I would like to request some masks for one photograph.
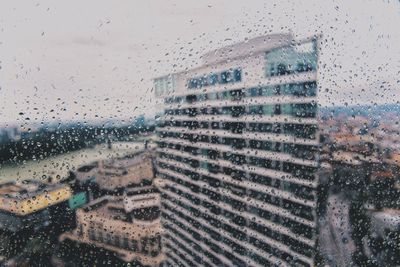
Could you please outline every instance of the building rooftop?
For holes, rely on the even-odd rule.
[[[87,165],[80,167],[75,173],[77,181],[81,184],[84,184],[88,182],[95,183],[103,190],[114,190],[141,183],[146,180],[151,181],[154,176],[154,172],[152,162],[152,152],[145,150],[122,158],[110,159]]]
[[[271,34],[269,35],[261,36],[254,38],[241,42],[226,46],[222,48],[211,51],[207,53],[202,56],[203,64],[214,64],[219,62],[242,57],[251,53],[256,53],[271,50],[278,47],[289,44],[294,40],[291,34]]]
[[[138,165],[140,165],[144,160],[149,159],[151,158],[151,154],[149,152],[145,151],[140,151],[142,152],[126,157],[123,158],[109,159],[102,162],[103,166],[103,168],[110,169],[124,169]]]
[[[375,156],[374,155],[368,156],[358,153],[351,151],[339,150],[332,153],[332,161],[340,162],[345,163],[351,165],[360,165],[364,162],[372,163],[376,163],[378,164],[382,162]]]
[[[126,262],[138,261],[145,266],[158,266],[165,259],[161,249],[161,235],[163,231],[161,226],[159,205],[160,201],[153,202],[155,195],[146,195],[148,191],[144,191],[143,194],[138,194],[143,198],[139,199],[135,198],[128,200],[133,203],[140,204],[129,211],[126,210],[126,196],[105,196],[98,199],[77,210],[76,216],[77,228],[73,231],[62,234],[59,238],[60,243],[67,239],[80,243],[89,244],[93,247],[99,247],[114,252],[118,258]]]
[[[383,236],[386,230],[398,230],[400,227],[400,210],[396,209],[390,209],[386,208],[388,209],[376,210],[369,210],[369,212],[371,220],[371,225],[374,231],[379,234]]]
[[[95,179],[100,188],[106,190],[114,190],[119,188],[123,188],[134,185],[138,185],[145,182],[152,183],[150,182],[154,177],[154,173],[152,161],[152,157],[148,153],[144,153],[135,156],[132,158],[128,158],[113,160],[103,164],[99,164],[99,169],[97,174],[95,174]]]
[[[332,160],[335,161],[341,162],[353,165],[361,165],[362,163],[362,162],[359,157],[359,155],[351,152],[343,151],[337,151],[333,153],[332,154]]]
[[[250,54],[254,54],[262,52],[266,52],[282,46],[289,45],[293,43],[300,44],[307,42],[315,38],[314,36],[300,40],[294,40],[294,39],[291,33],[282,34],[278,33],[276,34],[270,34],[253,38],[217,49],[210,51],[206,53],[201,56],[202,61],[202,65],[211,65],[239,58],[244,57]],[[155,80],[161,78],[170,77],[171,73],[163,75],[152,78]],[[186,73],[186,69],[181,71],[178,71],[172,74]],[[191,70],[195,70],[203,67],[199,66],[191,69]],[[316,37],[320,39],[320,36]]]
[[[19,215],[26,215],[67,200],[72,196],[72,192],[69,186],[61,184],[46,184],[36,180],[25,180],[23,181],[11,182],[5,183],[0,185],[0,210],[1,210]]]

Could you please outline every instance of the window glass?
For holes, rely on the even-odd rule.
[[[391,267],[400,266],[400,30],[400,1],[331,0],[207,1],[109,1],[105,0],[35,1],[2,0],[0,13],[0,266],[155,266],[328,266]]]

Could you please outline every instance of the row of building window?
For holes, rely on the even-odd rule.
[[[203,260],[204,256],[200,257],[195,253],[201,253],[198,251],[194,252],[191,248],[193,246],[189,245],[184,245],[180,243],[180,242],[170,235],[168,235],[168,240],[169,238],[174,245],[175,246],[172,246],[168,243],[164,244],[167,250],[166,254],[169,260],[170,259],[171,259],[175,262],[174,265],[170,265],[173,267],[176,266],[180,266],[182,261],[186,262],[189,266],[205,266],[209,267],[214,265],[207,264],[207,261]],[[175,235],[179,235],[173,231],[175,230],[167,227],[169,231],[174,232]],[[178,258],[174,257],[176,256],[171,255],[170,251],[172,251],[174,254],[178,256]],[[188,258],[193,258],[194,262],[190,259]],[[170,266],[168,265],[162,265],[165,266]]]
[[[248,204],[249,198],[259,200],[281,208],[286,207],[285,209],[288,210],[290,205],[286,204],[284,200],[276,197],[272,197],[266,193],[250,190],[243,196],[243,201],[241,201],[219,194],[216,189],[210,190],[204,187],[199,187],[193,184],[172,176],[163,174],[164,178],[184,186],[191,190],[196,195],[201,195],[211,200],[211,202],[204,200],[195,201],[198,205],[202,205],[216,215],[222,215],[226,217],[235,224],[242,227],[247,225],[252,221],[244,219],[250,217],[254,214],[263,219],[272,222],[277,225],[281,225],[285,228],[298,235],[310,238],[313,236],[312,228],[308,226],[304,226],[300,223],[291,219],[283,217],[257,205],[255,206]],[[297,213],[303,213],[304,217],[296,215],[300,218],[306,217],[310,218],[311,215],[306,215],[310,212],[302,206],[299,208],[303,211],[297,211]],[[233,208],[229,211],[219,207],[219,203],[226,203]],[[217,206],[212,203],[212,201],[218,203]],[[244,215],[245,217],[238,215],[238,213]]]
[[[184,241],[187,244],[182,244],[175,238],[168,234],[166,236],[171,242],[173,245],[177,244],[182,250],[187,251],[189,247],[190,252],[187,253],[190,255],[192,255],[201,266],[211,266],[202,258],[204,257],[208,258],[215,266],[224,266],[220,258],[216,256],[200,246],[198,242],[194,242],[173,228],[170,224],[166,224],[165,227],[167,229]],[[184,231],[193,237],[198,236],[197,232],[191,229],[187,229]],[[184,229],[182,224],[178,223],[175,225],[182,229]],[[169,220],[170,216],[165,213],[163,217]],[[167,243],[167,248],[172,248],[174,247]],[[196,253],[201,254],[200,258]],[[189,266],[197,266],[195,264]],[[175,221],[172,218],[171,221]]]
[[[179,116],[183,115],[187,116],[194,117],[198,115],[225,115],[235,117],[239,117],[243,115],[262,115],[267,116],[282,115],[286,115],[295,117],[300,118],[315,118],[317,114],[317,105],[315,101],[310,103],[298,103],[276,104],[241,106],[210,107],[202,108],[193,108],[173,109],[169,109],[165,110],[165,114],[168,115]]]
[[[233,184],[228,182],[222,182],[220,181],[218,186],[210,190],[204,187],[200,188],[200,187],[194,184],[183,181],[179,179],[181,184],[187,187],[195,193],[201,192],[211,199],[218,202],[222,201],[233,206],[238,210],[242,211],[247,209],[245,203],[241,202],[229,197],[220,194],[212,190],[219,190],[216,188],[220,188],[231,191],[232,194],[245,198],[250,197],[275,206],[280,207],[288,211],[295,216],[309,220],[313,220],[314,217],[313,212],[311,207],[307,206],[285,199],[279,197],[275,195],[272,195],[266,192],[262,192],[255,190],[251,189],[247,189]],[[183,169],[171,166],[168,168],[177,172],[181,171],[188,172]],[[216,179],[209,176],[201,177],[202,180]],[[190,176],[189,176],[193,181],[197,181]]]
[[[290,75],[298,73],[314,71],[317,69],[317,44],[315,40],[309,42],[282,47],[277,48],[270,51],[266,52],[265,56],[266,62],[266,76],[269,77],[277,76]]]
[[[171,224],[174,222],[175,226],[180,228],[180,230],[185,232],[193,238],[199,235],[197,232],[192,229],[187,228],[182,224],[178,222],[165,213],[164,216],[166,219],[171,221],[171,223],[165,225],[165,228],[174,235],[182,239],[185,244],[183,244],[175,238],[170,234],[167,234],[167,239],[174,245],[172,246],[167,243],[166,247],[175,251],[174,246],[178,245],[179,248],[186,252],[190,255],[196,260],[197,264],[193,264],[188,266],[225,266],[219,257],[221,255],[218,250],[215,250],[215,244],[208,242],[203,243],[214,253],[210,252],[206,249],[199,245],[199,242],[194,242],[183,234],[176,230]],[[206,257],[213,265],[209,265],[204,257]],[[181,263],[180,259],[176,259],[174,263]],[[196,253],[197,253],[203,256],[199,257]],[[191,250],[187,251],[188,247]],[[218,257],[214,255],[217,253]],[[180,265],[178,264],[173,266]],[[191,264],[190,262],[187,263]]]
[[[212,173],[219,173],[224,174],[230,176],[234,179],[240,181],[249,181],[258,184],[276,188],[280,190],[286,191],[290,193],[299,198],[311,201],[315,199],[315,194],[314,189],[306,186],[297,184],[293,182],[277,179],[266,176],[253,173],[236,170],[228,167],[220,167],[202,160],[199,167]],[[194,174],[190,171],[186,170],[181,170],[184,174],[188,172],[192,180],[203,180],[211,186],[216,188],[223,187],[225,184],[217,179],[209,176],[201,176]],[[226,183],[226,187],[238,189],[234,193],[240,196],[245,196],[245,188],[241,187],[236,187],[230,183]],[[260,164],[260,160],[258,158],[250,157],[257,162],[256,163]],[[271,161],[269,163],[271,164],[282,165],[277,163],[277,161]],[[178,167],[170,166],[169,168],[175,169]],[[160,166],[167,168],[164,163]],[[171,155],[168,155],[167,158],[171,158]],[[261,162],[265,164],[267,162],[263,161]],[[187,160],[183,160],[184,164]]]
[[[181,231],[189,232],[196,241],[204,243],[212,251],[218,255],[223,255],[232,262],[233,266],[246,266],[244,262],[229,251],[221,248],[220,244],[224,243],[230,248],[238,255],[245,256],[245,248],[242,246],[226,238],[221,238],[218,232],[207,226],[201,224],[180,212],[174,212],[182,219],[194,225],[195,227],[194,229],[190,229],[180,222],[171,217],[166,215],[168,219],[181,229]],[[172,227],[169,229],[175,232],[173,233],[177,235],[181,234]],[[171,210],[171,207],[166,204],[164,205],[167,210]],[[206,232],[209,235],[200,234],[196,231]],[[187,239],[190,243],[194,243]]]
[[[242,81],[242,72],[241,68],[236,68],[217,73],[213,73],[199,77],[192,78],[188,80],[187,85],[188,89],[198,89],[203,87],[210,86],[218,84],[221,84],[234,83]]]
[[[310,239],[314,238],[314,228],[302,223],[287,217],[284,217],[280,215],[267,210],[261,206],[257,206],[248,205],[248,207],[246,210],[242,209],[242,212],[250,213],[256,215],[261,218],[271,222],[278,225],[281,225],[295,234]],[[208,197],[211,201],[201,200],[193,195],[182,191],[176,188],[168,187],[170,191],[176,194],[180,194],[194,205],[201,206],[208,210],[213,214],[217,216],[223,216],[231,222],[241,227],[248,225],[251,222],[247,220],[242,216],[237,213],[237,209],[232,210],[228,210],[224,209],[219,206],[212,203],[211,200],[215,201],[210,197],[209,192],[202,189],[203,196]],[[175,178],[176,177],[171,176],[164,176],[164,178],[174,182],[180,181]],[[195,216],[201,216],[195,210],[189,209],[190,212],[194,213]],[[234,208],[237,208],[234,206],[232,206],[232,202],[226,203]],[[164,193],[164,197],[167,197]],[[180,205],[184,205],[182,202]]]
[[[216,219],[208,213],[204,213],[195,208],[197,204],[192,202],[190,197],[187,199],[194,204],[190,206],[178,200],[171,199],[169,196],[164,194],[164,197],[175,203],[189,212],[194,215],[190,217],[174,209],[164,202],[164,207],[172,212],[198,229],[209,234],[210,237],[218,243],[213,243],[207,242],[212,250],[218,254],[224,255],[224,250],[216,244],[225,243],[225,244],[241,256],[256,256],[251,251],[244,246],[243,242],[249,243],[258,248],[263,247],[263,249],[257,252],[258,257],[250,257],[260,263],[270,265],[270,263],[265,258],[269,257],[266,254],[264,260],[262,256],[264,252],[277,256],[283,256],[287,262],[293,263],[296,257],[256,238],[246,234],[244,229],[247,228],[254,230],[265,236],[273,239],[280,243],[284,244],[291,248],[293,251],[311,258],[313,253],[313,248],[286,235],[278,233],[269,228],[252,221],[248,221],[243,218],[241,220],[245,222],[241,227],[234,227],[221,221]],[[196,241],[202,241],[207,237],[198,233],[192,233],[193,229],[190,229],[170,216],[166,215],[167,219],[177,225],[186,232],[189,230]],[[231,222],[232,220],[232,213],[225,210],[220,213]],[[235,240],[225,238],[218,233],[222,230]],[[207,225],[199,223],[194,218],[202,218],[208,223]],[[169,188],[177,193],[182,193],[184,192],[171,188]],[[205,207],[209,209],[206,203]]]
[[[294,64],[294,65],[282,63],[276,63],[268,64],[268,68],[267,73],[266,73],[268,77],[279,76],[296,74],[297,73],[308,72],[316,70],[316,65],[312,64],[311,62],[299,61]]]
[[[309,97],[316,96],[317,92],[317,85],[315,81],[310,82],[296,83],[285,84],[270,86],[260,86],[254,87],[247,89],[238,89],[226,91],[218,92],[214,92],[203,94],[192,95],[172,97],[167,97],[164,101],[166,104],[177,103],[181,104],[186,103],[192,103],[205,101],[210,100],[228,100],[239,101],[245,98],[265,96],[277,96],[281,95],[286,96]]]
[[[175,132],[162,132],[158,131],[157,134],[162,138],[168,137],[186,140],[193,143],[201,142],[202,143],[208,143],[224,145],[232,147],[234,149],[240,149],[247,148],[275,152],[284,153],[296,158],[311,160],[314,160],[318,151],[318,146],[312,145],[305,145],[301,144],[271,141],[264,141],[249,139],[226,137],[212,136],[204,135],[190,134]],[[159,143],[160,147],[164,147],[166,146],[163,142]],[[200,150],[193,152],[195,154],[201,154]],[[214,157],[220,157],[219,152]]]
[[[310,180],[310,181],[315,179],[315,173],[317,169],[316,167],[302,165],[290,162],[282,162],[278,160],[273,160],[256,157],[242,155],[233,153],[229,154],[226,153],[222,155],[221,154],[219,159],[228,161],[238,166],[246,164],[252,166],[273,170],[284,172],[292,175],[300,179]],[[182,159],[179,161],[186,162],[194,168],[201,167],[200,161],[190,158],[185,158],[178,156]],[[214,173],[222,173],[221,167],[212,163],[207,162],[207,166],[208,170]],[[197,155],[188,150],[185,151],[189,155]]]
[[[155,94],[157,97],[170,94],[175,90],[176,84],[176,79],[174,75],[169,75],[164,77],[156,78],[154,81],[154,86]]]
[[[315,139],[317,132],[317,125],[309,124],[278,123],[263,123],[241,122],[215,122],[197,121],[175,120],[163,120],[158,125],[159,128],[168,127],[182,127],[186,129],[192,130],[197,129],[202,129],[223,130],[232,132],[234,134],[242,134],[247,131],[248,132],[273,133],[278,134],[283,134],[292,135],[297,138]]]
[[[139,252],[145,255],[148,255],[154,257],[158,255],[161,251],[161,236],[157,235],[152,237],[144,237],[139,240],[132,240],[125,237],[121,237],[124,235],[119,235],[108,233],[104,234],[102,230],[98,229],[90,228],[88,231],[89,239],[95,241],[107,244],[113,246],[118,247],[134,252]]]
[[[264,175],[260,175],[252,173],[248,173],[240,171],[233,170],[230,168],[223,168],[222,173],[232,176],[232,178],[241,181],[248,181],[256,184],[265,185],[272,188],[276,188],[279,190],[288,192],[299,198],[311,201],[313,201],[315,193],[311,188],[286,181],[271,178]],[[249,193],[247,189],[241,186],[237,186],[229,182],[222,182],[218,179],[215,178],[210,175],[200,176],[202,175],[191,173],[191,171],[182,169],[181,171],[185,173],[189,172],[191,176],[189,177],[195,181],[200,180],[207,183],[210,186],[216,188],[223,188],[231,190],[233,194],[237,195],[241,197],[245,197]],[[200,167],[205,170],[209,171],[210,167],[205,164]],[[275,205],[279,205],[280,203],[275,201],[273,197],[270,202]],[[306,214],[305,217],[309,219],[311,218],[309,214]],[[178,167],[173,167],[171,168],[175,169]]]
[[[214,141],[214,145],[218,141],[218,144],[230,146],[235,149],[249,148],[259,150],[283,153],[287,154],[293,157],[301,159],[314,160],[318,151],[318,147],[313,145],[305,145],[290,143],[268,141],[264,141],[232,138],[226,137],[221,137]],[[220,152],[215,150],[209,149],[201,149],[194,147],[190,150],[192,150],[193,155],[209,155],[215,158],[229,158],[229,155],[234,155],[234,153],[224,152]],[[197,135],[190,134],[186,134],[170,132],[166,132],[165,134],[160,134],[161,137],[170,137],[182,139],[185,139],[194,143],[194,137],[195,138],[200,138],[195,141],[201,141],[201,136]],[[166,147],[173,147],[178,150],[182,146],[178,144],[167,144],[163,142],[160,142],[159,145],[161,148]],[[208,154],[204,154],[206,150],[209,150]]]
[[[256,157],[246,156],[239,154],[232,154],[228,157],[222,157],[222,159],[229,161],[233,164],[238,166],[246,164],[252,166],[273,170],[284,172],[292,175],[297,178],[306,180],[311,181],[315,179],[315,173],[317,169],[316,167],[306,166],[294,163],[288,162],[283,162],[276,160],[272,160]],[[184,158],[179,156],[181,162],[186,162],[194,168],[202,167],[199,160],[188,158]],[[222,168],[218,165],[211,163],[207,163],[207,168],[210,172],[217,173],[222,173]]]

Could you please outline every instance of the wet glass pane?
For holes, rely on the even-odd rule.
[[[400,266],[400,130],[399,123],[400,1],[313,1],[182,1],[107,1],[103,0],[37,1],[4,0],[0,4],[0,266],[218,266]]]

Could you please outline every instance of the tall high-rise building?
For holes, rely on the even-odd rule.
[[[162,191],[162,212],[165,231],[164,245],[170,266],[313,266],[315,262],[317,221],[317,153],[319,144],[317,118],[317,38],[309,38],[299,41],[294,41],[291,35],[276,34],[260,37],[213,51],[203,55],[203,65],[193,69],[164,76],[154,80],[155,93],[159,101],[158,105],[163,113],[157,131],[159,136],[157,165],[159,184]]]

